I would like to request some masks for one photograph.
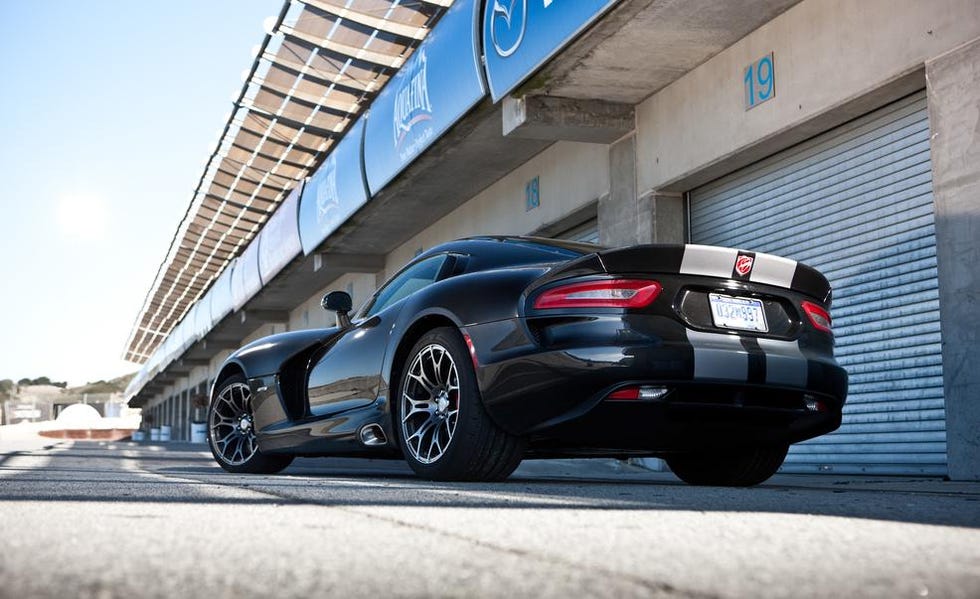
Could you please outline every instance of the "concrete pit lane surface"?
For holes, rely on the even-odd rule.
[[[415,478],[402,462],[302,458],[278,476],[238,476],[220,470],[202,445],[0,439],[0,597],[470,597],[980,597],[980,484],[929,479],[780,475],[751,490],[684,486],[671,476],[612,461],[528,461],[504,484],[433,483]]]

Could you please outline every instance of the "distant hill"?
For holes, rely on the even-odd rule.
[[[106,381],[102,380],[91,382],[81,386],[66,389],[66,393],[75,395],[105,393],[122,393],[125,389],[136,373],[135,372]]]

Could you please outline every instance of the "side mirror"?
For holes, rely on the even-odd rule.
[[[334,291],[325,295],[322,300],[321,305],[325,310],[335,312],[337,319],[337,326],[341,328],[349,328],[351,325],[349,314],[352,308],[352,299],[350,295],[343,291]]]

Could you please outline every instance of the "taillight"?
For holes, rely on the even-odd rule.
[[[658,282],[649,280],[637,280],[616,279],[566,284],[549,290],[541,294],[534,302],[534,309],[577,308],[639,308],[647,306],[655,300],[662,290],[662,286]]]
[[[832,323],[830,315],[825,309],[818,305],[808,301],[804,301],[801,305],[808,319],[813,326],[819,330],[832,334]]]

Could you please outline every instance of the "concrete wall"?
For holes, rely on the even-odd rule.
[[[645,201],[665,193],[683,192],[779,151],[923,87],[928,80],[938,248],[949,471],[953,479],[980,479],[980,373],[969,367],[978,339],[976,320],[978,284],[975,265],[980,261],[980,149],[980,52],[975,41],[980,35],[980,2],[969,0],[918,1],[910,0],[804,0],[636,107],[637,228],[643,228],[644,209],[655,227],[683,228],[683,211],[675,211],[672,225]],[[746,112],[742,76],[747,65],[770,52],[774,52],[776,96]]]
[[[955,480],[980,480],[980,369],[976,368],[976,360],[980,346],[980,327],[977,317],[980,312],[980,136],[980,39],[926,63],[936,226],[946,409],[949,476]]]
[[[975,0],[804,0],[637,106],[637,176],[639,195],[656,190],[685,191],[791,145],[924,86],[920,73],[926,61],[980,35],[980,3]],[[775,98],[745,111],[742,79],[745,67],[772,51],[775,55]]]
[[[524,234],[536,231],[608,193],[609,181],[608,145],[559,141],[420,233],[388,255],[385,272],[389,275],[397,271],[416,255],[420,249],[427,249],[439,243],[467,236],[487,234]],[[525,185],[537,175],[540,186],[540,207],[530,211],[525,211]]]

